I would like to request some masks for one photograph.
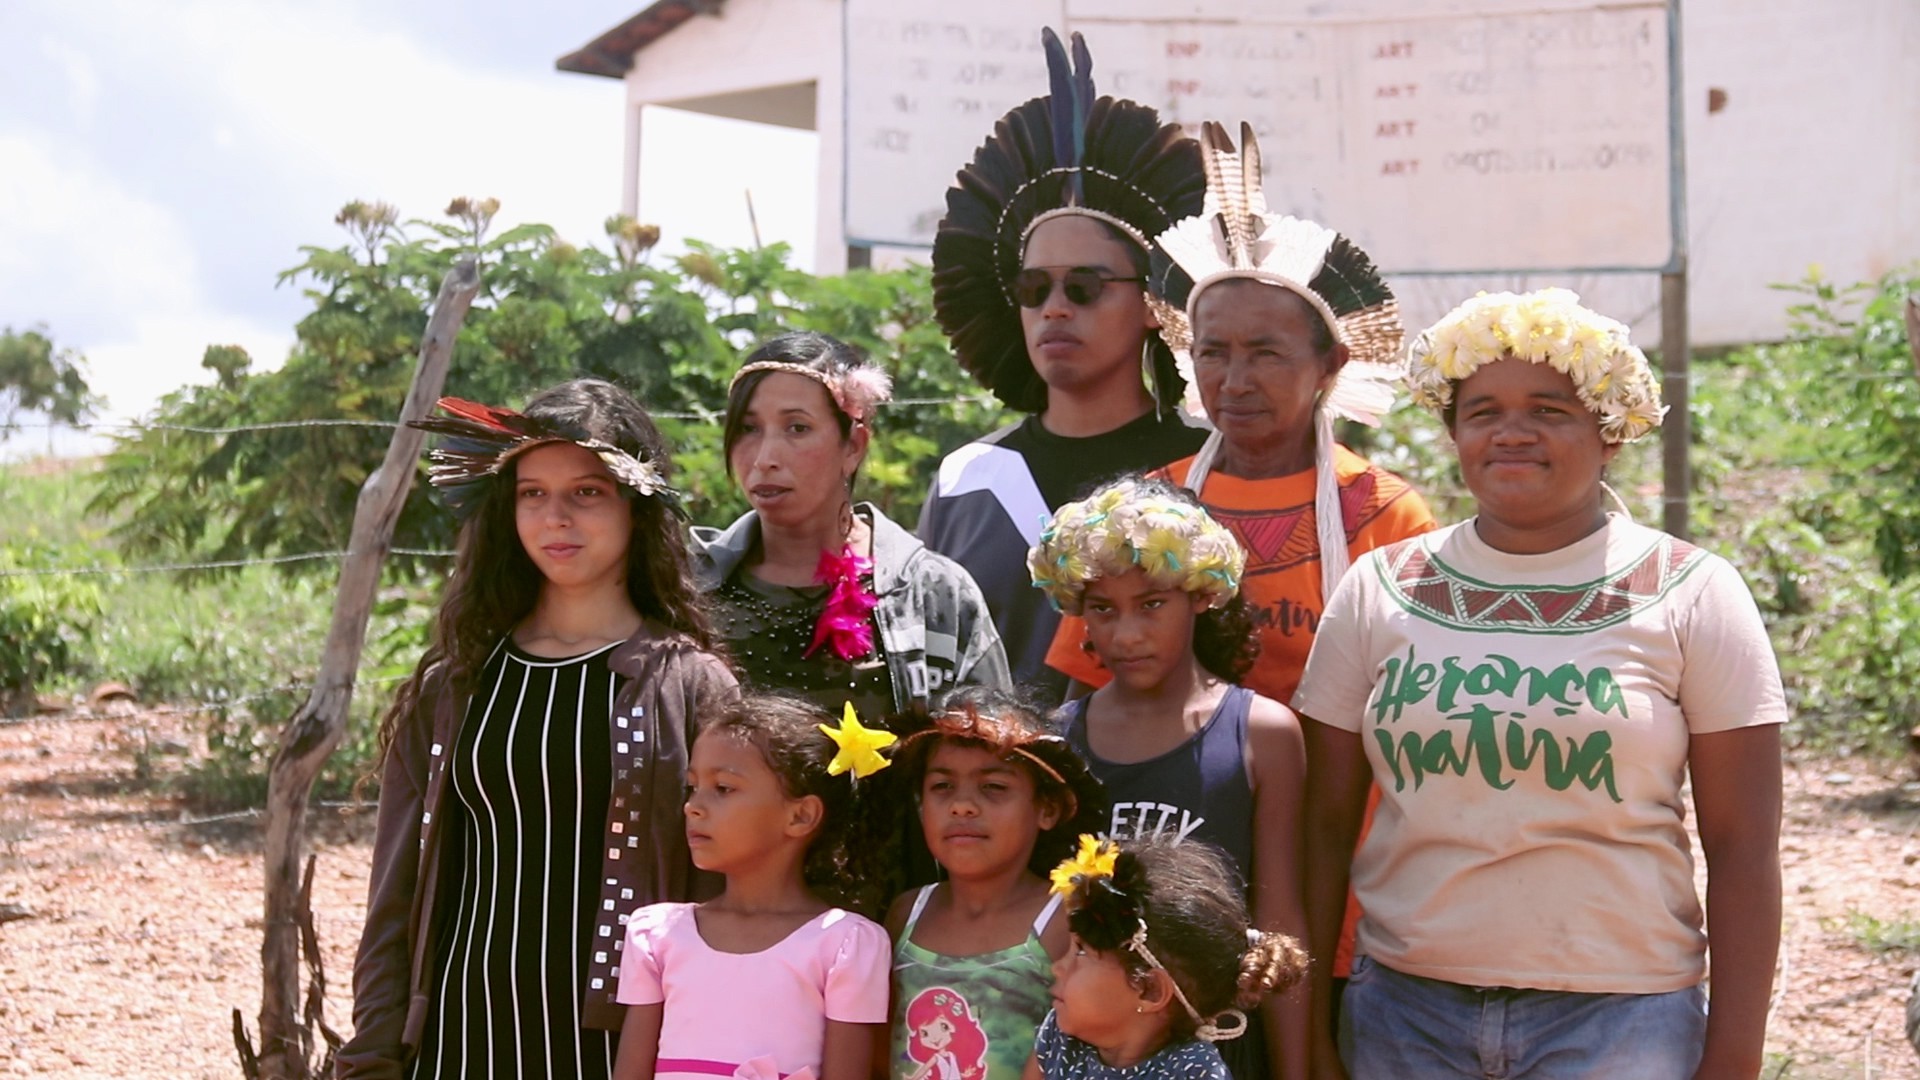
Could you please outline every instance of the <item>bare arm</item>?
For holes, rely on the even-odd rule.
[[[1037,1056],[1031,1053],[1023,1069],[1021,1080],[1045,1080],[1044,1076],[1037,1060]]]
[[[1302,810],[1306,771],[1305,749],[1300,723],[1288,708],[1268,698],[1256,698],[1249,716],[1249,762],[1254,786],[1253,853],[1251,904],[1254,925],[1262,931],[1284,933],[1306,943],[1307,929],[1302,897]],[[1305,1080],[1309,1055],[1310,996],[1307,984],[1268,997],[1259,1010],[1266,1029],[1269,1074],[1277,1080]]]
[[[884,1038],[887,1024],[857,1024],[827,1019],[820,1074],[821,1080],[868,1080],[873,1074],[873,1058],[878,1039]]]
[[[628,1006],[622,1026],[612,1080],[653,1080],[664,1009],[664,1003]]]
[[[897,946],[903,936],[907,919],[918,890],[909,890],[897,896],[890,904],[885,916],[883,925],[891,941]],[[889,1058],[892,1052],[889,1024],[874,1025],[871,1075],[874,1080],[886,1080],[891,1074]]]
[[[1360,735],[1314,721],[1310,716],[1302,721],[1307,767],[1304,825],[1306,856],[1305,906],[1311,959],[1311,1016],[1308,1033],[1312,1043],[1312,1075],[1317,1078],[1345,1078],[1331,1031],[1331,966],[1345,912],[1352,858],[1361,826],[1372,776]]]
[[[1747,1080],[1762,1069],[1765,1028],[1780,935],[1781,881],[1778,849],[1782,802],[1780,727],[1769,725],[1692,736],[1689,747],[1689,763],[1699,832],[1707,864],[1706,912],[1710,952],[1711,998],[1704,1054],[1694,1080]]]

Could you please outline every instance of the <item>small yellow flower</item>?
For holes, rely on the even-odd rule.
[[[817,726],[840,748],[828,766],[829,775],[837,775],[851,770],[856,778],[863,778],[889,766],[891,762],[877,751],[896,742],[896,735],[881,729],[867,729],[859,721],[853,705],[849,700],[845,705],[842,721],[837,728],[822,724]]]
[[[1074,857],[1064,861],[1050,872],[1051,892],[1064,895],[1071,893],[1076,881],[1081,878],[1112,877],[1119,852],[1117,845],[1090,834],[1082,834],[1079,839],[1079,848]]]

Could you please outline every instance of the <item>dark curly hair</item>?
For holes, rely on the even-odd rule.
[[[1177,1006],[1169,1011],[1175,1039],[1191,1038],[1200,1021],[1210,1020],[1231,1008],[1254,1010],[1267,995],[1287,990],[1305,977],[1308,956],[1297,940],[1285,934],[1254,932],[1237,875],[1226,856],[1209,843],[1148,839],[1121,843],[1111,877],[1076,877],[1067,901],[1070,930],[1086,945],[1117,958],[1137,987],[1151,979],[1152,965],[1128,944],[1142,922],[1146,928],[1145,946],[1165,969],[1200,1020]]]
[[[961,687],[947,694],[923,725],[904,740],[889,775],[895,805],[919,805],[926,768],[934,750],[945,744],[980,747],[1021,768],[1033,782],[1036,799],[1055,808],[1059,818],[1054,827],[1038,832],[1028,864],[1029,870],[1043,877],[1071,853],[1076,836],[1103,831],[1108,827],[1110,804],[1105,789],[1041,710],[1014,692],[978,685]]]
[[[425,705],[429,672],[434,673],[434,692],[468,696],[488,658],[503,637],[532,612],[545,580],[522,546],[515,522],[515,469],[509,468],[490,481],[477,509],[458,530],[454,566],[433,625],[430,644],[411,677],[401,687],[380,727],[380,745],[387,750],[404,724],[431,724]],[[625,561],[629,600],[646,619],[689,637],[703,651],[722,651],[693,578],[685,528],[664,499],[638,496],[625,490],[633,529]],[[627,391],[600,379],[577,379],[536,394],[521,411],[578,441],[598,440],[658,466],[667,476],[672,472],[668,445],[644,408]]]
[[[809,889],[824,901],[877,919],[891,896],[897,858],[894,823],[885,818],[890,802],[869,788],[872,777],[857,781],[848,773],[829,775],[827,770],[838,746],[819,729],[822,724],[832,725],[836,720],[811,702],[781,694],[755,694],[742,697],[703,724],[699,738],[728,734],[755,746],[778,779],[787,798],[818,797],[824,806],[823,822],[808,846],[801,873]]]

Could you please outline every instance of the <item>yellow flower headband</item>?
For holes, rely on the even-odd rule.
[[[1248,1028],[1246,1013],[1232,1007],[1212,1017],[1201,1017],[1173,976],[1147,945],[1148,929],[1141,906],[1143,899],[1119,880],[1121,850],[1114,842],[1083,833],[1076,854],[1050,872],[1051,891],[1064,897],[1073,932],[1088,944],[1105,952],[1119,947],[1131,951],[1149,967],[1166,974],[1172,994],[1195,1024],[1195,1036],[1210,1043],[1240,1037]],[[1147,884],[1134,860],[1129,871],[1132,890],[1143,890]]]
[[[1233,534],[1198,505],[1158,493],[1138,480],[1124,479],[1105,486],[1087,498],[1061,507],[1027,557],[1033,582],[1061,611],[1080,614],[1088,581],[1140,568],[1156,588],[1175,588],[1208,599],[1215,608],[1237,594],[1246,556]]]
[[[819,729],[835,743],[838,750],[828,767],[828,775],[835,776],[851,771],[855,779],[862,779],[890,765],[890,761],[878,751],[894,744],[897,736],[882,729],[868,729],[860,723],[851,701],[845,703],[842,722],[836,727],[820,723]]]
[[[1560,287],[1523,294],[1485,292],[1463,303],[1418,337],[1411,347],[1407,380],[1414,400],[1440,414],[1451,402],[1456,385],[1482,366],[1508,357],[1547,365],[1571,377],[1581,402],[1599,417],[1603,441],[1616,444],[1634,441],[1658,426],[1664,415],[1658,383],[1643,352],[1631,343],[1627,326],[1580,305],[1578,295]]]

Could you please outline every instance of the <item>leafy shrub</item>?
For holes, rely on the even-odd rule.
[[[100,591],[96,584],[82,577],[54,574],[18,574],[11,571],[57,570],[66,564],[52,548],[39,544],[7,544],[0,547],[0,655],[0,715],[20,715],[33,710],[37,688],[50,677],[68,674],[76,667],[77,642],[83,638],[100,612]]]

